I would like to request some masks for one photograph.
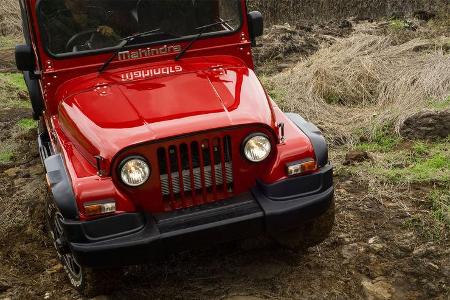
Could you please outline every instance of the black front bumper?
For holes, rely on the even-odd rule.
[[[215,244],[266,234],[270,236],[297,226],[302,222],[313,219],[326,212],[332,202],[334,191],[332,179],[332,168],[329,164],[315,174],[288,179],[271,185],[259,183],[251,192],[237,196],[221,202],[164,214],[152,215],[145,215],[137,213],[114,216],[88,222],[72,221],[65,221],[63,225],[70,248],[80,264],[92,267],[118,266],[145,263],[162,254],[185,250],[205,247]]]

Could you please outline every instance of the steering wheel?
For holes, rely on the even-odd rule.
[[[66,51],[68,52],[72,52],[74,47],[78,45],[82,42],[84,42],[83,45],[88,45],[89,48],[89,44],[88,42],[93,39],[94,35],[97,33],[97,29],[90,29],[78,33],[72,36],[66,44]],[[86,37],[90,36],[89,37],[89,38]]]

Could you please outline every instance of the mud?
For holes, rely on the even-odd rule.
[[[353,178],[339,171],[336,177],[336,198],[337,214],[336,225],[330,238],[320,245],[302,253],[292,252],[272,244],[261,246],[254,249],[244,249],[240,243],[233,243],[210,249],[181,253],[146,266],[128,268],[121,283],[110,299],[133,299],[140,298],[163,299],[447,299],[450,295],[450,249],[447,242],[433,239],[408,225],[412,215],[418,218],[428,213],[420,200],[427,194],[427,187],[413,187],[405,188],[385,185],[387,190],[375,192],[369,188],[370,178]],[[16,124],[22,117],[30,117],[29,109],[10,108],[6,110],[0,104],[0,142],[11,144],[16,150],[11,162],[0,164],[0,299],[79,299],[80,297],[70,286],[52,248],[44,226],[44,200],[47,194],[44,176],[37,151],[36,131],[18,131]],[[345,159],[344,149],[337,147],[332,150],[332,159],[338,170]],[[286,55],[298,57],[311,54],[322,41],[317,39],[302,53],[295,49]]]
[[[10,72],[15,70],[14,55],[14,49],[12,48],[9,48],[5,49],[0,49],[0,72]]]

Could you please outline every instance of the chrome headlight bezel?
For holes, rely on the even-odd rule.
[[[134,188],[139,187],[145,184],[149,179],[152,171],[151,166],[145,158],[141,156],[131,156],[122,160],[122,161],[119,166],[118,170],[118,174],[120,179],[122,183],[128,187],[130,187]],[[135,183],[127,182],[123,173],[124,169],[129,163],[133,162],[134,161],[138,161],[141,163],[143,163],[145,176],[143,177],[145,178],[138,183]]]
[[[272,152],[272,144],[270,139],[266,134],[258,132],[259,133],[253,133],[246,137],[243,142],[242,145],[242,155],[249,161],[253,163],[259,163],[264,161],[269,157]],[[266,140],[268,147],[266,150],[266,154],[260,158],[258,159],[254,159],[247,154],[247,147],[252,140],[257,139],[257,138],[261,138],[265,140]]]

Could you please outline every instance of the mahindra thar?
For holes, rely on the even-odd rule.
[[[46,205],[46,220],[53,243],[72,285],[86,296],[106,292],[120,280],[121,267],[149,262],[166,254],[227,242],[263,236],[293,249],[315,245],[328,237],[334,222],[334,189],[326,142],[319,129],[296,114],[282,112],[266,93],[254,72],[252,48],[263,31],[263,20],[260,12],[248,12],[246,0],[20,0],[25,44],[16,47],[17,68],[23,72],[31,100],[34,118],[39,121],[38,144],[50,192]]]

